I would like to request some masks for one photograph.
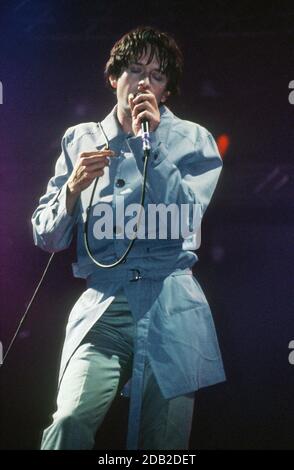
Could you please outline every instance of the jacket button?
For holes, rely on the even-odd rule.
[[[125,185],[125,181],[122,179],[117,179],[115,184],[116,186],[116,187],[120,188],[124,186]]]

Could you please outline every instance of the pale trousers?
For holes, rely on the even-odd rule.
[[[117,300],[102,316],[86,336],[71,358],[62,379],[57,398],[57,408],[53,416],[53,422],[43,433],[41,449],[67,450],[74,449],[93,449],[95,442],[95,435],[114,399],[131,376],[132,366],[134,337],[136,333],[136,324],[126,304]],[[188,449],[193,416],[194,400],[194,393],[183,395],[170,399],[164,399],[148,361],[145,365],[143,398],[140,427],[140,449]]]

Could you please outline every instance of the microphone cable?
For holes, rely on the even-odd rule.
[[[52,253],[49,259],[41,277],[33,294],[21,319],[14,334],[4,355],[2,362],[0,362],[0,366],[3,366],[5,362],[9,352],[11,349],[23,324],[27,317],[32,304],[39,290],[47,272],[51,263],[55,253]]]
[[[94,184],[88,207],[86,211],[86,222],[85,220],[83,231],[85,247],[88,255],[94,263],[96,265],[101,268],[112,268],[124,262],[134,243],[137,237],[137,234],[131,240],[127,248],[121,257],[113,263],[109,264],[105,264],[98,261],[93,256],[89,245],[88,234],[89,215],[91,208],[99,177],[97,177]],[[148,158],[150,154],[149,125],[148,121],[143,121],[141,126],[143,146],[144,155],[143,178],[140,202],[140,208],[138,216],[138,221],[135,232],[137,233],[141,217],[144,204],[146,188]],[[3,366],[11,349],[14,344],[20,330],[27,317],[31,307],[40,288],[46,275],[50,265],[54,257],[55,253],[51,253],[50,257],[32,296],[11,340],[5,353],[2,361],[0,361],[0,367]],[[100,122],[97,123],[105,139],[105,145],[104,149],[109,149],[109,142]],[[57,197],[61,190],[60,188]]]
[[[126,261],[126,258],[132,247],[137,237],[138,228],[140,223],[145,197],[146,188],[147,170],[148,159],[150,154],[150,147],[149,126],[148,121],[143,121],[141,125],[141,129],[143,145],[144,157],[143,174],[143,178],[140,202],[140,207],[138,217],[138,221],[135,227],[135,234],[125,251],[119,259],[114,262],[109,264],[105,264],[100,262],[96,260],[91,251],[89,244],[88,234],[89,214],[91,209],[94,196],[99,177],[96,178],[91,195],[89,204],[86,211],[86,219],[84,225],[84,231],[83,231],[85,247],[88,255],[95,265],[101,268],[112,268]],[[100,122],[97,123],[103,135],[105,140],[105,144],[104,149],[107,150],[109,149],[109,142],[107,137]]]

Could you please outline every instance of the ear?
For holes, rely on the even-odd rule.
[[[109,77],[109,81],[112,88],[116,89],[117,87],[117,80],[114,76],[110,75]]]
[[[165,91],[162,96],[161,98],[161,102],[163,103],[166,102],[171,93],[170,91]]]

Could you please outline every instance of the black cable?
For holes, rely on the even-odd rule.
[[[2,364],[0,364],[2,367],[8,355],[8,354],[12,347],[21,328],[21,327],[25,320],[29,312],[31,306],[35,298],[42,283],[50,265],[55,253],[52,253],[48,261],[40,280],[26,309],[24,314],[21,319],[13,337],[12,338],[5,354],[3,358]]]
[[[96,178],[91,195],[90,199],[89,204],[86,211],[86,219],[84,225],[84,242],[87,253],[95,265],[101,268],[112,268],[124,262],[134,243],[137,238],[137,233],[140,222],[141,217],[144,204],[147,174],[147,168],[148,160],[150,153],[150,148],[144,147],[144,155],[143,176],[142,189],[141,193],[140,208],[138,216],[138,221],[136,225],[136,233],[134,237],[130,242],[127,248],[121,257],[113,263],[107,264],[102,263],[96,260],[93,255],[89,246],[88,233],[89,214],[91,209],[94,196],[99,177]],[[109,149],[109,142],[105,133],[100,123],[98,123],[100,129],[104,136],[105,140],[105,145],[104,149]]]
[[[92,254],[89,244],[88,235],[88,230],[89,216],[95,191],[99,177],[97,177],[95,182],[90,200],[89,205],[86,212],[86,220],[84,224],[84,241],[86,250],[89,257],[90,257],[94,264],[101,268],[112,268],[120,264],[125,260],[133,245],[137,237],[137,233],[143,209],[145,197],[145,191],[147,174],[147,170],[148,156],[149,152],[145,150],[144,155],[143,180],[142,187],[140,204],[140,208],[138,216],[138,220],[135,229],[136,233],[134,237],[130,242],[127,248],[123,254],[119,259],[114,262],[110,264],[105,264],[100,262],[96,260]]]
[[[111,268],[116,266],[125,260],[137,237],[137,235],[131,240],[125,252],[118,260],[113,263],[108,265],[98,262],[93,256],[90,249],[88,239],[88,231],[89,213],[91,209],[92,203],[99,177],[97,177],[94,184],[89,204],[86,213],[86,220],[84,226],[84,239],[86,251],[93,262],[98,266],[104,268]],[[28,314],[32,304],[37,294],[55,254],[56,253],[52,253],[48,261],[43,273],[37,286],[22,317],[5,353],[2,363],[0,361],[0,366],[3,366],[6,359]],[[139,227],[145,198],[145,193],[147,173],[147,165],[150,152],[150,148],[144,147],[144,155],[143,178],[140,205],[140,209],[138,217],[138,222],[136,225],[136,233]],[[109,143],[106,135],[100,123],[98,123],[99,127],[105,138],[106,144],[104,148],[109,150]],[[61,188],[57,195],[58,198]]]

